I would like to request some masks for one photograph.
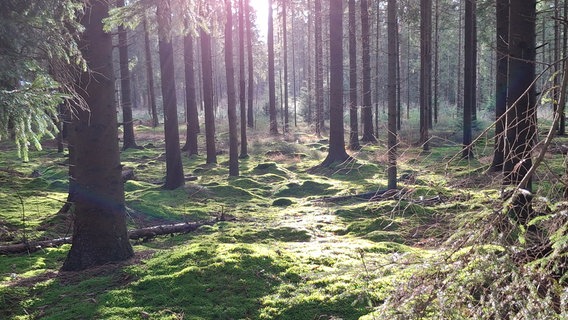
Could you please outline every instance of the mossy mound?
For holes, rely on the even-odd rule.
[[[207,188],[216,195],[214,196],[221,198],[231,198],[240,201],[238,202],[248,201],[256,197],[250,192],[241,188],[233,186],[217,185],[219,186],[211,186]]]
[[[253,189],[261,189],[270,188],[266,184],[258,182],[250,178],[239,178],[229,182],[231,185],[237,187],[248,190]]]
[[[275,200],[274,200],[272,204],[273,206],[282,207],[287,207],[295,203],[291,199],[285,198],[279,198]]]
[[[296,183],[288,183],[285,188],[277,192],[274,196],[281,197],[291,197],[300,198],[308,196],[323,195],[329,195],[336,194],[337,190],[333,189],[331,184],[326,183],[307,180],[300,184]]]

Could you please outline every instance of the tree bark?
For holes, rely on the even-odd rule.
[[[431,99],[431,13],[432,5],[431,0],[421,0],[420,13],[421,13],[420,26],[420,51],[421,57],[420,62],[421,66],[420,79],[420,142],[422,145],[424,151],[429,151],[429,131],[430,121]]]
[[[254,80],[254,75],[252,37],[253,33],[251,24],[250,5],[250,0],[246,0],[246,19],[247,41],[248,67],[248,89],[247,100],[247,124],[249,128],[253,128],[254,126],[253,108]]]
[[[206,163],[217,163],[215,140],[215,119],[213,101],[213,75],[212,64],[211,41],[211,36],[204,28],[200,28],[201,59],[202,61],[203,100],[205,119],[206,147]]]
[[[397,38],[398,29],[397,22],[397,5],[396,0],[389,0],[388,3],[387,13],[388,43],[388,166],[387,170],[388,180],[388,189],[397,189],[397,128],[398,124],[397,119],[397,61]]]
[[[269,0],[268,17],[268,40],[267,38],[268,46],[268,70],[269,92],[269,116],[270,120],[269,127],[269,132],[272,136],[278,134],[277,123],[276,97],[275,76],[274,45],[273,22],[273,1]]]
[[[283,83],[284,97],[284,130],[283,128],[284,133],[289,133],[289,107],[288,77],[288,63],[287,40],[287,15],[286,4],[287,0],[281,1],[282,9],[282,21],[283,53],[283,75],[284,79]]]
[[[138,148],[135,141],[132,109],[131,90],[131,86],[129,66],[128,49],[127,32],[124,26],[120,25],[118,27],[118,42],[119,56],[120,82],[121,104],[122,109],[123,143],[122,149],[125,150],[131,148]],[[125,0],[117,0],[116,5],[119,8],[125,5]]]
[[[472,0],[465,0],[465,23],[464,59],[464,82],[463,95],[464,99],[463,120],[463,140],[462,159],[472,159],[474,156],[471,144],[472,142],[472,115],[475,108],[474,101],[475,84],[474,82],[475,78],[474,74],[476,69],[474,56],[475,52],[473,47],[475,44],[475,33],[474,26],[475,22],[474,9],[474,5]]]
[[[322,166],[330,166],[335,163],[342,163],[350,159],[345,150],[343,119],[343,11],[342,0],[330,0],[330,17],[329,22],[330,42],[329,46],[330,62],[330,129],[329,150],[326,159],[322,162]]]
[[[184,36],[184,56],[185,78],[186,119],[186,141],[185,146],[181,149],[188,152],[188,156],[197,155],[198,153],[198,143],[199,123],[196,96],[196,88],[195,79],[194,62],[195,58],[194,53],[193,36],[189,33]]]
[[[147,79],[148,95],[150,112],[152,119],[152,127],[157,127],[159,124],[159,118],[158,118],[156,102],[154,87],[154,78],[153,67],[148,29],[147,26],[147,20],[145,16],[142,21],[143,22],[144,36],[144,47],[145,51],[146,71]]]
[[[348,4],[349,8],[349,79],[350,83],[349,96],[350,131],[349,140],[349,149],[354,150],[358,150],[361,148],[358,137],[358,131],[359,123],[358,125],[357,88],[357,57],[356,53],[357,41],[356,28],[357,30],[356,21],[356,15],[355,0],[349,0]]]
[[[232,33],[233,25],[231,0],[225,0],[225,14],[226,18],[225,27],[225,60],[227,89],[228,113],[229,131],[229,176],[239,176],[238,148],[238,134],[236,108],[236,97],[234,75],[233,48],[233,35]]]
[[[509,40],[509,0],[497,0],[496,5],[496,61],[495,88],[495,135],[494,140],[495,142],[493,158],[491,167],[494,172],[502,171],[504,162],[505,124],[505,119],[504,115],[507,107],[508,73],[509,56],[508,55],[509,48],[508,44]]]
[[[361,22],[362,44],[362,57],[363,79],[362,87],[363,93],[362,116],[363,133],[361,140],[364,142],[376,142],[377,140],[374,134],[373,118],[371,93],[371,75],[370,52],[370,31],[368,7],[368,0],[361,0]]]
[[[322,7],[321,0],[315,0],[315,24],[314,28],[315,34],[315,91],[316,100],[315,119],[315,132],[318,137],[321,137],[323,129],[322,125],[323,121],[324,96],[323,75],[323,54],[322,31]]]
[[[166,156],[166,175],[165,182],[163,187],[168,190],[172,190],[184,185],[185,181],[181,156],[177,109],[177,101],[175,85],[173,47],[171,32],[171,11],[170,0],[161,0],[157,6],[157,13],[159,41],[158,40],[162,92],[164,113],[164,125]]]
[[[244,0],[239,0],[239,14],[238,18],[239,24],[239,90],[240,116],[240,135],[241,141],[240,158],[244,158],[248,157],[247,136],[246,90],[245,71],[245,30],[244,19],[245,15],[244,8]]]
[[[133,250],[128,240],[126,228],[123,181],[121,175],[116,108],[114,101],[114,87],[112,63],[112,36],[104,32],[102,20],[108,16],[108,5],[106,1],[92,1],[87,6],[81,21],[85,28],[80,41],[81,51],[88,64],[90,72],[85,72],[81,75],[79,91],[89,106],[89,110],[78,109],[70,127],[77,136],[75,143],[76,165],[74,174],[77,190],[75,198],[75,215],[72,246],[62,267],[64,271],[79,270],[111,262],[125,260],[133,256]]]

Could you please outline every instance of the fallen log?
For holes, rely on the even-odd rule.
[[[218,222],[223,221],[232,221],[237,219],[232,216],[222,214],[220,217],[207,221],[170,224],[160,225],[149,227],[131,230],[128,233],[129,239],[134,240],[138,240],[142,239],[146,241],[160,235],[163,235],[179,233],[188,233],[196,230],[202,226],[209,225],[213,225]],[[72,239],[71,237],[64,237],[55,239],[35,241],[30,241],[16,244],[0,246],[0,255],[5,255],[23,253],[32,253],[47,248],[54,247],[58,247],[62,245],[71,243]]]

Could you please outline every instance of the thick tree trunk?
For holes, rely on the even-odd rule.
[[[354,150],[359,150],[361,147],[358,138],[358,126],[359,128],[358,119],[357,94],[357,60],[356,49],[357,45],[356,28],[357,30],[356,21],[356,15],[355,0],[349,0],[348,7],[349,5],[349,82],[350,80],[349,99],[350,129],[349,149]]]
[[[166,150],[166,175],[164,188],[168,190],[172,190],[184,185],[185,181],[181,156],[177,109],[177,101],[175,85],[173,49],[173,45],[171,35],[171,13],[170,0],[163,0],[158,3],[157,10],[159,41],[158,45],[159,49],[161,84],[164,112],[164,126]]]
[[[518,186],[532,192],[532,178],[529,171],[532,166],[532,153],[535,143],[537,130],[536,105],[536,90],[533,82],[535,78],[536,38],[536,0],[510,0],[509,63],[508,84],[510,101],[513,103],[506,113],[504,154],[506,155],[504,163],[504,184]],[[525,225],[530,219],[533,212],[531,205],[532,195],[522,191],[515,193],[511,206],[511,212],[517,222]]]
[[[198,143],[197,138],[199,131],[199,125],[198,112],[196,98],[196,88],[195,81],[194,62],[195,58],[193,44],[193,37],[190,33],[184,36],[184,50],[185,84],[186,112],[186,142],[182,150],[187,151],[189,156],[196,155],[198,154]]]
[[[397,102],[397,65],[396,61],[398,60],[397,53],[397,35],[398,31],[397,20],[397,7],[396,0],[389,0],[388,3],[387,14],[388,32],[388,166],[387,170],[388,180],[388,189],[397,189]]]
[[[330,41],[329,47],[330,61],[330,129],[329,150],[326,159],[323,161],[322,166],[329,166],[335,163],[342,163],[350,159],[345,150],[343,119],[343,15],[342,0],[330,0],[330,17],[329,21]]]
[[[362,57],[363,79],[362,87],[363,93],[362,116],[363,133],[361,140],[364,142],[377,142],[376,138],[374,134],[373,118],[371,93],[371,75],[370,52],[370,28],[369,21],[368,4],[367,0],[361,0],[361,22],[362,44]]]
[[[112,64],[112,36],[103,31],[102,20],[108,16],[108,4],[104,1],[91,1],[81,22],[85,27],[80,46],[91,72],[84,72],[81,76],[79,93],[80,91],[91,110],[77,110],[71,126],[77,138],[75,142],[76,165],[74,174],[77,190],[75,197],[75,214],[72,245],[61,270],[80,270],[110,262],[126,260],[134,254],[127,236],[125,215],[124,194],[119,153],[116,107],[114,101],[114,88]]]
[[[203,94],[203,99],[205,118],[206,148],[206,163],[217,163],[215,140],[215,119],[213,101],[213,77],[211,47],[211,37],[205,29],[201,28],[200,33],[202,68]]]
[[[131,148],[138,148],[135,141],[132,109],[131,90],[131,86],[129,66],[128,49],[127,32],[124,26],[120,25],[118,28],[118,40],[120,75],[121,79],[120,84],[121,99],[123,134],[123,150]],[[117,0],[116,6],[119,8],[124,6],[124,0]]]

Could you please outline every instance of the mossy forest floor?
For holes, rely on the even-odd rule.
[[[103,266],[82,272],[58,272],[70,246],[47,248],[31,254],[0,256],[0,319],[339,319],[382,318],[373,311],[387,299],[396,285],[411,277],[423,258],[437,254],[440,244],[458,228],[455,217],[477,215],[492,211],[499,200],[499,177],[484,173],[490,161],[491,146],[477,147],[477,161],[450,161],[460,150],[460,145],[437,142],[430,153],[424,155],[419,148],[400,146],[399,186],[405,190],[404,196],[372,201],[354,198],[337,201],[320,201],[326,197],[346,196],[386,189],[386,153],[383,144],[366,146],[352,154],[356,160],[333,168],[312,170],[325,156],[327,143],[307,134],[297,133],[287,137],[267,138],[253,135],[249,142],[250,157],[240,160],[240,177],[228,178],[226,146],[219,145],[218,165],[205,165],[204,155],[183,158],[185,174],[198,179],[173,192],[160,189],[165,171],[162,131],[139,125],[136,129],[139,144],[145,149],[122,151],[124,167],[134,169],[135,179],[125,182],[129,228],[184,221],[208,220],[221,214],[233,216],[237,219],[205,226],[192,233],[158,237],[145,242],[134,243],[135,258],[125,263]],[[67,178],[66,157],[47,145],[44,151],[32,152],[30,163],[21,163],[9,142],[1,144],[0,169],[0,245],[20,242],[24,239],[47,239],[71,234],[72,216],[57,214],[67,196]]]

